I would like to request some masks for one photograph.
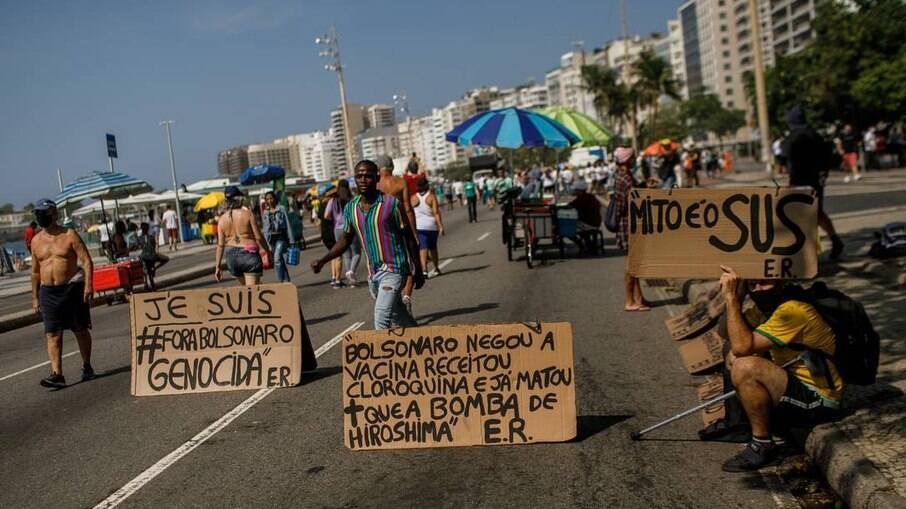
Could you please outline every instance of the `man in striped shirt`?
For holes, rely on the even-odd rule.
[[[408,275],[412,273],[416,289],[424,285],[424,276],[420,263],[417,241],[412,230],[402,218],[402,204],[393,196],[381,193],[377,187],[379,177],[377,164],[369,160],[363,160],[355,166],[355,177],[359,195],[349,202],[344,210],[345,232],[325,256],[311,263],[312,270],[317,274],[325,264],[343,253],[354,236],[358,237],[365,252],[369,270],[369,288],[375,300],[374,315],[374,329],[389,329],[394,322],[397,326],[408,327],[418,325],[402,303],[401,293]]]

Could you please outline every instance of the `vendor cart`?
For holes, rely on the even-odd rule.
[[[140,259],[128,259],[105,265],[96,267],[93,272],[93,278],[92,282],[95,295],[99,298],[105,299],[109,305],[117,301],[125,301],[125,297],[133,293],[137,287],[144,285],[144,270]]]

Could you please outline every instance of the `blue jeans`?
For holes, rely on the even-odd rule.
[[[286,254],[288,247],[288,242],[285,240],[277,240],[270,244],[273,250],[274,264],[278,281],[281,282],[289,282],[290,280],[289,274],[286,262]]]
[[[372,296],[375,300],[374,311],[374,330],[390,329],[392,324],[404,327],[412,327],[418,324],[407,310],[402,302],[401,293],[405,277],[401,274],[385,271],[378,271],[369,278],[369,288]]]
[[[676,185],[677,181],[676,175],[672,172],[662,181],[661,189],[671,189]]]

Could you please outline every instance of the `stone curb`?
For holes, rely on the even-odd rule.
[[[170,275],[166,277],[161,277],[158,281],[158,288],[164,288],[178,284],[204,276],[213,274],[214,266],[213,262],[202,266],[181,271]],[[41,316],[30,310],[26,310],[4,316],[0,316],[0,333],[11,331],[29,325],[41,322]],[[92,307],[107,303],[105,299],[94,299],[92,302]]]
[[[851,509],[885,509],[906,508],[906,498],[897,495],[892,486],[883,475],[850,439],[832,423],[815,427],[805,440],[805,450],[816,466],[820,468],[829,484]]]

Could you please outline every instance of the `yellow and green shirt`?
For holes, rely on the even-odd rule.
[[[746,313],[747,321],[755,328],[754,332],[772,341],[775,346],[770,352],[773,362],[781,366],[801,353],[786,346],[792,343],[802,344],[813,350],[818,350],[832,356],[835,351],[835,336],[831,328],[811,305],[800,301],[790,300],[781,304],[767,320],[755,306]],[[823,376],[814,377],[802,360],[796,362],[789,368],[791,373],[804,383],[814,388],[820,396],[833,403],[839,403],[844,385],[842,378],[831,360],[827,359],[828,370],[833,382],[833,390]]]

